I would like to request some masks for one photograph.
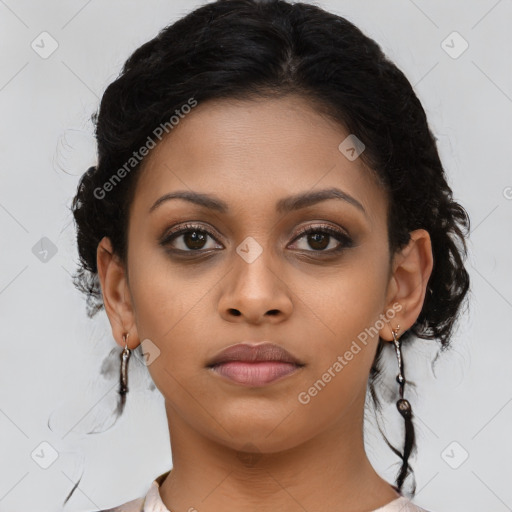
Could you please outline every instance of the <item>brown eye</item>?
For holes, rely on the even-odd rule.
[[[189,231],[183,234],[183,242],[186,247],[192,249],[202,249],[206,242],[208,235],[203,232],[197,231]]]
[[[329,244],[329,242],[332,237],[331,235],[324,233],[314,233],[307,235],[307,239],[310,246],[316,250],[322,250],[326,248]]]
[[[212,233],[196,225],[187,225],[173,231],[162,240],[161,245],[170,246],[178,251],[187,252],[198,252],[202,250],[214,249],[216,247],[206,247],[209,238],[216,240]]]
[[[303,229],[293,241],[305,239],[304,247],[298,249],[308,251],[308,245],[315,252],[336,253],[352,245],[352,240],[343,232],[328,225],[321,226],[309,226]],[[336,239],[338,243],[335,242]]]

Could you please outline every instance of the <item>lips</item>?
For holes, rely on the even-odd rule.
[[[276,362],[287,363],[299,366],[304,366],[304,364],[282,347],[273,343],[267,342],[260,342],[256,344],[247,342],[243,342],[235,345],[230,346],[220,352],[216,355],[207,363],[207,367],[213,367],[221,364],[235,361],[251,363],[264,362]]]
[[[213,373],[234,384],[255,388],[265,386],[296,374],[306,365],[281,346],[268,342],[261,342],[257,343],[243,342],[226,348],[213,357],[206,366]]]
[[[256,362],[250,362],[232,361],[221,363],[208,369],[210,371],[238,385],[253,387],[261,387],[279,381],[300,371],[302,367],[295,364],[276,361]]]

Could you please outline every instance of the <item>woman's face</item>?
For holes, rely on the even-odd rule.
[[[331,428],[361,428],[353,419],[361,415],[368,376],[380,333],[397,324],[388,296],[390,279],[386,194],[357,157],[348,158],[338,147],[350,134],[333,122],[318,114],[312,106],[297,96],[270,100],[209,102],[196,106],[148,156],[130,212],[127,269],[133,320],[130,341],[137,337],[149,355],[149,372],[165,399],[168,412],[205,436],[238,450],[249,442],[268,453],[293,447]],[[242,342],[269,341],[282,346],[304,364],[299,370],[266,385],[252,386],[240,385],[212,371],[207,364],[221,349]],[[164,195],[179,192],[209,196],[202,204],[181,198],[159,201]],[[190,231],[170,239],[170,232],[192,224]],[[314,228],[312,234],[299,234],[303,228]],[[323,191],[329,199],[314,200]]]

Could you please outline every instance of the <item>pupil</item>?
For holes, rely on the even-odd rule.
[[[185,236],[185,242],[188,247],[194,249],[200,249],[204,244],[205,240],[205,236],[196,231],[194,231],[189,234]],[[187,241],[191,240],[192,245],[191,247]],[[197,247],[195,244],[197,244],[198,243]]]
[[[328,244],[324,243],[328,240],[328,236],[322,234],[316,233],[318,234],[314,234],[310,235],[310,238],[313,239],[313,243],[312,247],[318,249],[324,249]],[[320,240],[320,246],[320,247],[315,246],[314,244],[318,242],[320,238],[321,240],[323,237],[323,245]]]

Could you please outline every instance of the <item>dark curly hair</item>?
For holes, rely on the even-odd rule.
[[[199,103],[214,99],[246,99],[252,97],[274,97],[296,94],[308,99],[320,112],[336,121],[363,142],[366,148],[360,157],[389,194],[388,229],[390,256],[407,244],[412,230],[423,228],[430,233],[434,262],[421,312],[414,325],[400,337],[403,343],[414,337],[439,340],[442,351],[447,348],[464,299],[469,289],[469,276],[464,266],[467,250],[465,236],[469,233],[470,221],[466,210],[454,200],[423,108],[407,78],[384,54],[379,45],[346,19],[305,3],[289,3],[284,0],[219,0],[200,7],[159,32],[157,36],[140,47],[128,58],[119,76],[104,92],[98,112],[93,115],[99,162],[81,177],[72,205],[76,227],[80,264],[73,278],[75,286],[86,294],[88,314],[90,318],[103,307],[96,257],[98,243],[105,236],[110,238],[115,253],[126,263],[128,214],[144,159],[105,195],[97,193],[147,140],[149,135],[193,98]],[[415,447],[413,423],[407,421],[403,453],[385,441],[403,462],[396,481],[399,491],[411,470],[408,460]],[[380,338],[369,378],[369,391],[377,412],[382,408],[374,387],[382,371],[381,355],[386,343]]]

